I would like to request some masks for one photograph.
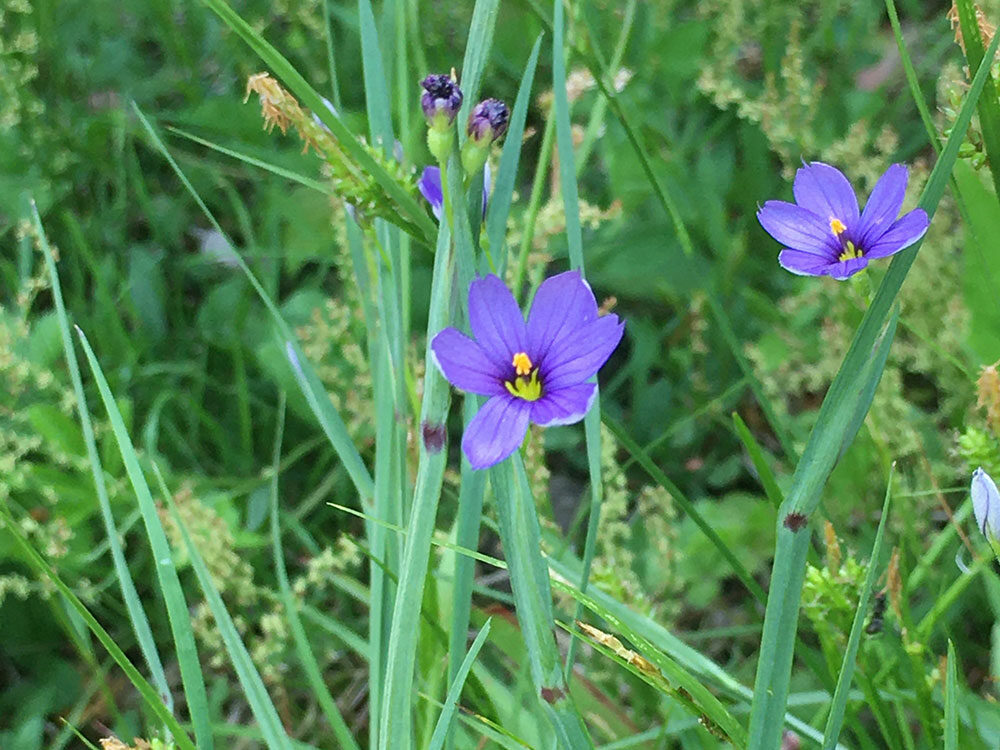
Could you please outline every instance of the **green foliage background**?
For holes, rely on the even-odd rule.
[[[359,744],[369,738],[368,561],[363,520],[328,504],[358,507],[353,486],[291,376],[269,315],[138,120],[133,105],[155,120],[171,152],[294,330],[364,459],[374,452],[373,376],[342,201],[205,147],[190,135],[321,181],[325,176],[295,136],[263,131],[256,101],[243,102],[246,78],[262,69],[259,59],[202,4],[183,0],[98,4],[67,0],[0,0],[0,496],[23,533],[138,665],[140,658],[116,584],[62,349],[52,292],[30,217],[31,197],[57,253],[66,307],[92,344],[143,462],[156,463],[291,737],[317,747],[335,746],[314,692],[302,677],[274,571],[267,525],[280,390],[287,393],[280,511],[290,583],[326,684]],[[774,546],[776,513],[730,415],[738,411],[763,451],[782,491],[885,266],[849,282],[792,277],[776,266],[777,247],[754,219],[759,202],[790,196],[790,179],[801,159],[836,163],[865,195],[894,160],[910,164],[909,208],[923,188],[935,159],[905,81],[884,6],[879,3],[727,1],[569,4],[568,69],[588,279],[628,322],[626,341],[601,373],[602,406],[696,507],[752,576],[766,588]],[[994,396],[975,385],[982,368],[1000,359],[998,209],[977,121],[902,293],[900,325],[871,412],[827,484],[822,509],[836,536],[815,539],[799,632],[815,662],[795,662],[790,711],[821,728],[857,603],[892,464],[895,478],[886,544],[896,550],[897,592],[881,635],[864,636],[844,740],[850,747],[939,747],[949,639],[958,653],[964,747],[994,747],[999,735],[1000,587],[969,513],[966,486],[972,467],[1000,472],[1000,443],[984,408]],[[763,612],[711,543],[611,431],[604,430],[602,458],[604,503],[591,584],[713,659],[736,681],[752,686]],[[161,729],[53,588],[34,574],[11,536],[0,532],[0,748],[66,747],[107,735],[151,737]],[[492,614],[491,635],[463,695],[456,739],[460,747],[546,746],[505,578],[481,563],[472,618],[477,629]],[[246,0],[236,10],[325,95],[354,132],[368,132],[356,4]],[[713,747],[719,743],[677,697],[586,646],[569,687],[597,742],[605,747]],[[404,32],[393,2],[375,7],[381,38],[403,40],[409,64],[385,54],[403,167],[415,174],[429,161],[417,99],[420,76],[461,66],[472,3],[400,1]],[[543,134],[552,109],[552,57],[543,51],[530,108],[508,239],[527,252],[527,289],[567,264],[566,215]],[[586,528],[584,431],[576,426],[533,433],[524,459],[540,516],[544,550],[556,560],[580,557]],[[210,608],[199,597],[178,524],[162,513],[185,588],[221,746],[262,747]],[[940,134],[950,128],[968,85],[944,5],[900,3],[908,46]],[[114,436],[85,377],[111,501],[131,571],[158,642],[171,642],[149,551]],[[546,29],[551,9],[527,1],[502,3],[482,91],[513,102],[533,40]],[[444,690],[439,622],[447,623],[447,567],[434,551],[418,656],[417,744],[429,738]],[[623,128],[584,67],[589,54],[607,60],[633,10],[617,82],[632,125],[649,147],[656,176],[674,198],[697,253],[690,257],[654,194]],[[416,332],[426,325],[432,256],[415,243],[407,318]],[[708,300],[720,298],[768,408],[756,397]],[[436,537],[446,539],[457,512],[458,475],[447,473]],[[408,344],[419,394],[424,343],[416,334]],[[485,524],[480,551],[502,558],[494,525]],[[574,601],[556,590],[557,619],[571,624]],[[537,215],[529,209],[536,167],[540,189]],[[967,577],[952,562],[956,554],[976,571]],[[166,663],[167,678],[178,691],[177,664]],[[419,426],[406,424],[414,456]]]

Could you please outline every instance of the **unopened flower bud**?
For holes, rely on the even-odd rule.
[[[509,123],[509,110],[505,103],[497,99],[488,99],[478,103],[470,115],[467,127],[468,138],[462,151],[462,164],[467,174],[473,174],[483,167],[486,161],[490,146],[505,134]]]
[[[463,100],[463,94],[454,78],[448,75],[436,74],[425,77],[421,83],[424,91],[421,97],[421,106],[429,127],[427,135],[428,148],[440,165],[446,163],[452,147],[454,137],[452,127]]]
[[[971,493],[976,524],[992,545],[1000,544],[1000,493],[993,479],[980,467],[973,474],[971,486]]]

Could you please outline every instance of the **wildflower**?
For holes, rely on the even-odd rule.
[[[443,194],[441,180],[440,168],[435,166],[426,166],[423,171],[417,185],[420,192],[430,205],[433,215],[440,221],[443,204]],[[491,172],[488,160],[484,165],[483,180],[482,214],[485,218],[491,183]]]
[[[971,493],[977,526],[992,544],[1000,543],[1000,493],[994,481],[980,466],[973,474],[971,486]]]
[[[467,130],[468,137],[461,154],[463,167],[467,174],[473,174],[483,167],[488,155],[491,145],[505,134],[509,121],[509,111],[505,103],[497,99],[486,99],[475,106],[468,119]]]
[[[766,202],[756,215],[766,232],[787,247],[779,254],[779,264],[794,274],[815,276],[828,275],[841,281],[866,267],[870,259],[887,257],[917,242],[927,230],[929,219],[924,209],[915,209],[897,219],[903,200],[908,177],[906,167],[900,164],[892,165],[877,182],[862,213],[851,185],[840,170],[820,162],[812,162],[797,170],[793,188],[796,204],[774,200]]]
[[[424,91],[421,97],[421,106],[429,127],[427,137],[427,142],[430,152],[440,164],[446,163],[452,148],[453,139],[452,126],[463,101],[463,94],[452,72],[452,76],[439,74],[425,76],[421,83]]]
[[[526,322],[511,292],[497,276],[489,275],[471,282],[468,301],[469,320],[474,339],[450,327],[435,335],[431,346],[437,366],[452,384],[463,391],[490,397],[467,427],[461,445],[473,468],[484,469],[501,461],[515,451],[524,439],[530,421],[542,426],[571,424],[581,420],[590,408],[596,395],[596,384],[589,381],[617,347],[625,326],[615,314],[600,316],[594,295],[578,271],[569,271],[549,278],[538,288]]]

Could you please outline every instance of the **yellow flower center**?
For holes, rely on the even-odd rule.
[[[831,218],[830,222],[830,226],[833,233],[837,236],[841,235],[846,229],[845,224],[836,218]]]
[[[519,352],[514,355],[512,363],[515,369],[516,377],[511,381],[505,381],[504,385],[512,396],[529,401],[537,401],[541,396],[542,390],[537,368],[533,368],[533,364],[526,352]]]
[[[860,258],[862,257],[862,253],[861,249],[856,247],[851,241],[847,241],[843,251],[838,258],[839,261],[844,261],[852,259]]]
[[[515,368],[517,375],[522,376],[530,375],[533,365],[527,353],[523,352],[519,352],[514,355],[512,363]]]

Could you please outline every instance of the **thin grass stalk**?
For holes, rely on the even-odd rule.
[[[462,661],[451,683],[447,696],[428,746],[426,750],[440,750],[444,743],[446,736],[448,736],[462,690],[469,672],[490,631],[492,620],[488,618],[470,647],[466,656]]]
[[[846,710],[849,692],[853,677],[861,636],[868,613],[873,588],[881,573],[882,544],[891,502],[893,473],[890,469],[882,512],[864,581],[860,590],[857,608],[844,654],[843,665],[840,671],[824,731],[823,750],[833,750],[838,741]]]
[[[246,700],[269,750],[291,750],[292,744],[261,677],[252,659],[199,551],[193,542],[158,466],[154,462],[152,468],[167,507],[179,531],[191,565],[212,615]]]
[[[947,665],[946,669],[944,705],[944,735],[943,740],[944,750],[956,750],[960,747],[959,738],[959,710],[960,696],[957,675],[957,658],[953,642],[949,639],[948,644]]]
[[[311,648],[299,615],[286,570],[279,518],[279,479],[281,472],[281,448],[284,430],[285,412],[285,395],[283,391],[280,396],[277,413],[279,422],[276,427],[272,459],[270,490],[270,525],[272,550],[280,598],[298,657],[312,692],[337,741],[339,747],[343,750],[360,750],[324,681],[322,673]]]
[[[991,71],[991,61],[986,61],[987,79],[977,103],[982,137],[996,194],[1000,197],[1000,100],[996,84]],[[977,17],[977,10],[973,0],[955,0],[964,49],[970,75],[974,75],[984,63],[984,45]]]
[[[185,695],[193,721],[197,718],[196,739],[200,747],[211,748],[213,744],[209,719],[207,694],[187,604],[166,535],[125,425],[109,386],[86,337],[78,326],[77,333],[109,419],[128,478],[135,494],[154,561],[155,575],[164,599]]]
[[[780,512],[770,594],[765,616],[750,725],[750,750],[770,750],[779,744],[786,702],[809,536],[791,531],[780,522],[791,512],[802,513],[808,517],[818,505],[823,487],[844,445],[843,438],[857,409],[857,388],[882,373],[867,372],[877,337],[920,247],[918,243],[895,256],[855,335],[850,348],[823,402],[818,418],[793,478],[792,488]],[[919,203],[931,217],[944,191],[1000,40],[996,35],[971,85],[968,97],[960,111],[954,128],[932,172]]]
[[[73,345],[69,322],[62,294],[60,281],[54,256],[43,228],[36,204],[31,200],[32,219],[49,275],[61,338],[73,388],[84,441],[115,572],[129,619],[153,683],[159,691],[165,706],[170,710],[174,709],[173,697],[169,688],[149,622],[130,573],[112,511],[99,452],[97,446],[92,421],[83,387],[79,366]],[[198,713],[202,732],[208,731],[207,716]]]
[[[419,459],[412,506],[399,573],[399,584],[392,614],[383,697],[380,718],[379,745],[382,750],[405,750],[410,744],[414,666],[420,628],[415,626],[413,615],[421,609],[431,545],[447,456],[443,443],[446,418],[450,401],[449,385],[435,365],[430,344],[434,336],[448,324],[451,291],[452,263],[450,250],[451,236],[447,222],[441,222],[435,253],[427,333],[424,391],[420,417]]]
[[[579,201],[569,104],[566,86],[565,20],[562,0],[554,0],[553,67],[553,102],[555,121],[560,184],[563,199],[570,266],[584,274],[584,263],[582,229],[579,211]],[[590,505],[587,531],[585,539],[580,588],[584,593],[587,588],[596,547],[603,493],[601,469],[600,395],[595,376],[595,394],[593,406],[584,418],[584,426],[590,495]],[[566,680],[570,679],[576,654],[577,639],[571,639],[565,663]],[[582,603],[578,603],[574,620],[582,616]]]
[[[570,696],[563,674],[561,658],[554,636],[554,624],[548,568],[542,556],[539,523],[535,504],[520,456],[516,453],[509,459],[489,469],[499,520],[499,531],[516,604],[516,611],[527,653],[536,697],[552,724],[560,748],[564,750],[583,750],[594,747],[585,725]]]

